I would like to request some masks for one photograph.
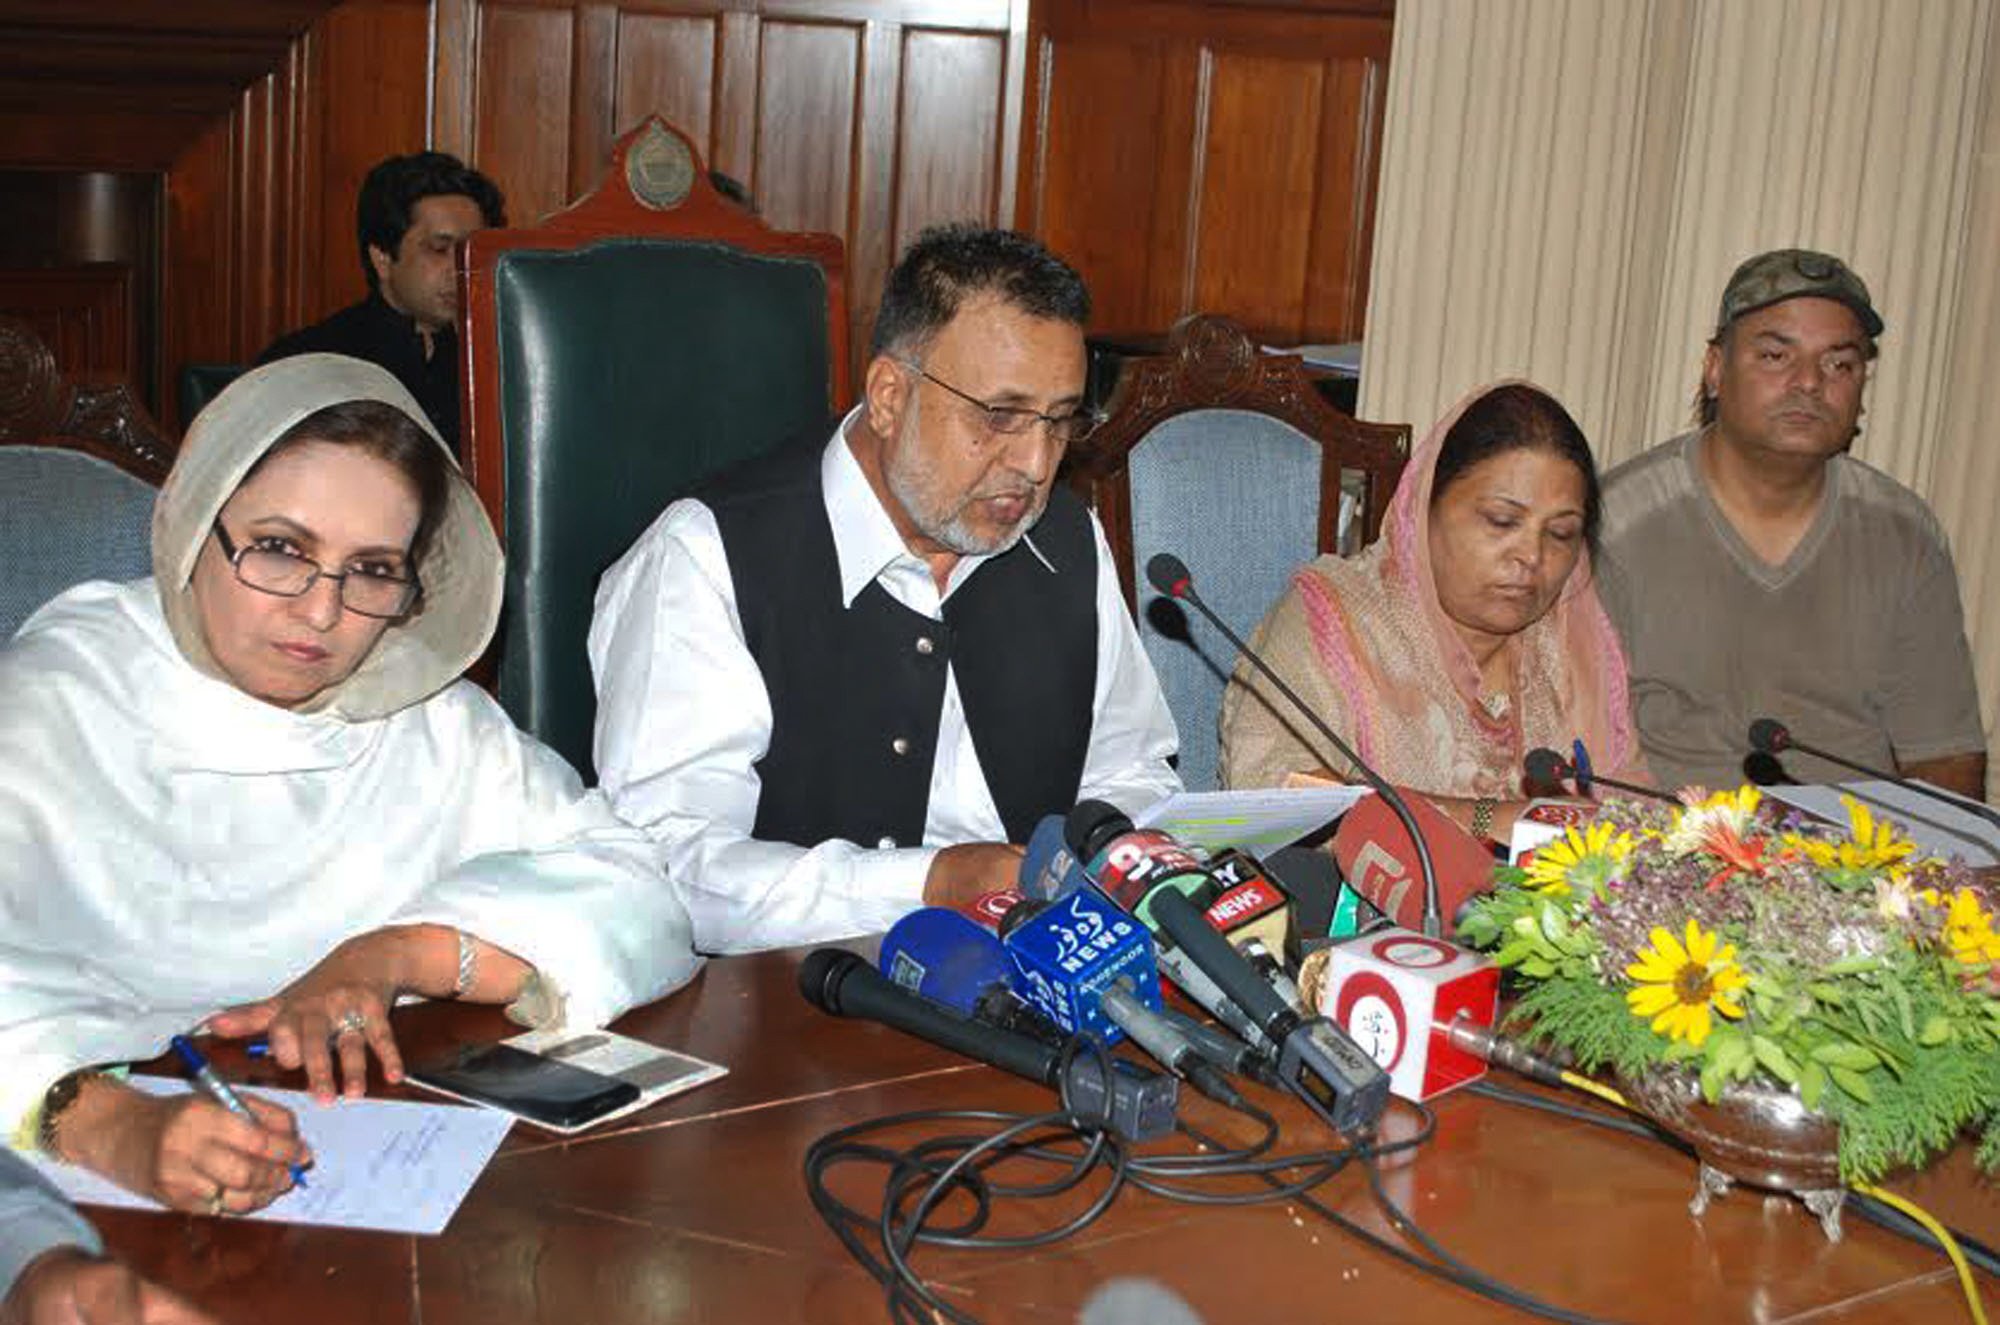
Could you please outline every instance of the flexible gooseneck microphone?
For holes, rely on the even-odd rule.
[[[1150,558],[1145,569],[1149,583],[1163,595],[1192,606],[1295,707],[1298,712],[1360,773],[1364,781],[1391,807],[1414,845],[1424,886],[1422,931],[1426,937],[1442,937],[1442,921],[1438,882],[1428,846],[1403,796],[1364,761],[1318,716],[1276,672],[1199,597],[1193,586],[1191,573],[1180,558],[1164,551]]]
[[[1991,824],[2000,825],[2000,813],[1981,802],[1952,796],[1889,772],[1858,763],[1834,752],[1798,741],[1786,725],[1771,717],[1760,717],[1750,724],[1748,738],[1753,752],[1772,756],[1794,749],[1896,786],[1932,801],[1974,814]]]
[[[1537,783],[1558,783],[1576,778],[1579,772],[1575,765],[1551,748],[1538,747],[1528,752],[1524,760],[1524,771],[1530,780]],[[1678,798],[1661,790],[1609,777],[1593,772],[1590,779],[1595,783],[1638,796],[1678,804]]]

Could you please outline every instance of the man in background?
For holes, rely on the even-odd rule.
[[[386,159],[368,172],[357,201],[359,256],[370,291],[367,298],[313,325],[281,337],[258,357],[258,365],[303,353],[331,352],[371,361],[391,371],[421,404],[442,437],[456,450],[461,445],[456,247],[475,230],[505,224],[503,196],[490,180],[447,153],[423,152]]]
[[[1733,786],[1742,780],[1749,724],[1766,715],[1788,725],[1800,741],[1976,798],[1984,798],[1985,740],[1954,568],[1941,528],[1921,497],[1846,452],[1857,431],[1869,369],[1883,325],[1861,280],[1836,256],[1786,248],[1743,262],[1728,282],[1705,358],[1697,409],[1700,426],[1618,466],[1605,480],[1604,597],[1630,653],[1631,695],[1644,752],[1661,785]],[[1788,771],[1800,781],[1823,782],[1853,775],[1796,753]]]

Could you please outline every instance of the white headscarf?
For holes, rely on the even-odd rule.
[[[386,716],[432,695],[453,681],[482,654],[496,626],[504,589],[504,563],[498,540],[475,493],[414,397],[384,368],[333,353],[290,357],[256,369],[233,382],[193,422],[155,506],[152,539],[154,574],[167,624],[188,662],[214,679],[228,680],[209,653],[190,586],[197,559],[219,513],[252,468],[291,427],[322,408],[353,401],[374,400],[402,410],[445,452],[452,469],[447,509],[417,570],[424,589],[419,612],[389,628],[353,674],[298,707],[298,712],[325,712],[354,721]]]

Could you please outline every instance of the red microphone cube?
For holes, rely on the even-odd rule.
[[[1319,1011],[1341,1027],[1390,1074],[1393,1094],[1421,1102],[1485,1076],[1485,1061],[1451,1044],[1445,1030],[1460,1016],[1490,1029],[1497,1015],[1498,968],[1483,956],[1407,929],[1391,928],[1332,947],[1319,997]]]

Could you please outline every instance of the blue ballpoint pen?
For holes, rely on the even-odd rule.
[[[231,1113],[261,1128],[262,1124],[227,1083],[223,1081],[189,1038],[180,1034],[171,1038],[171,1045],[186,1066],[196,1087]],[[289,1166],[292,1178],[301,1190],[308,1186],[302,1165],[294,1163]]]

